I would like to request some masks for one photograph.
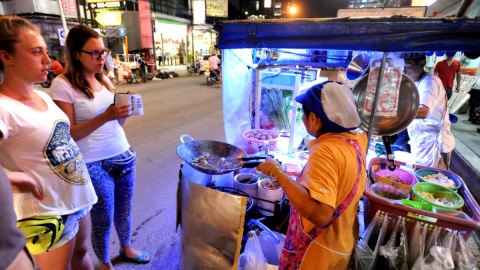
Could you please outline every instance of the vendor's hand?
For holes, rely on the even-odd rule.
[[[137,93],[131,90],[129,90],[128,89],[127,94],[137,94]]]
[[[279,162],[275,159],[268,157],[266,157],[266,161],[262,163],[257,166],[257,170],[262,172],[263,174],[271,176],[271,175],[268,174],[270,169],[274,166],[277,165],[279,165]]]
[[[31,192],[36,199],[42,200],[43,198],[43,194],[36,182],[27,174],[23,172],[7,172],[7,176],[11,182],[12,186],[12,189],[13,193],[24,193]]]
[[[133,112],[131,106],[131,104],[116,106],[112,104],[112,105],[109,106],[105,112],[110,120],[114,120],[131,116]]]
[[[457,85],[455,92],[459,93],[458,92],[460,91],[460,87],[458,86]]]

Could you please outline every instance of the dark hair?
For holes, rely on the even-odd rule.
[[[313,113],[316,117],[321,119],[316,113],[312,111],[307,108],[302,103],[301,107],[302,106],[303,113],[307,118],[308,120],[308,116],[311,114],[309,113]],[[332,131],[328,131],[325,125],[323,125],[322,128],[321,132],[323,133],[330,132],[334,132]]]
[[[22,29],[32,30],[38,32],[40,35],[40,30],[34,25],[27,20],[20,17],[14,16],[0,16],[0,50],[3,50],[9,53],[14,53],[14,44],[20,42],[19,34]],[[4,70],[3,64],[0,59],[0,71]]]
[[[65,75],[66,77],[72,85],[74,89],[78,90],[84,93],[88,98],[93,99],[94,95],[93,91],[83,75],[83,71],[84,69],[80,61],[76,58],[77,54],[81,51],[86,42],[91,38],[101,38],[100,34],[91,28],[83,25],[78,25],[69,30],[66,40],[65,53],[64,51],[67,68]],[[115,92],[111,85],[104,80],[104,73],[96,73],[95,78],[110,91]]]
[[[422,64],[424,65],[426,64],[426,60],[425,57],[420,57],[418,58],[406,59],[403,61],[408,62],[412,62],[413,64],[418,66],[419,65],[423,62],[421,61],[425,62]]]

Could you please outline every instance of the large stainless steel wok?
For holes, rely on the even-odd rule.
[[[353,88],[352,90],[355,97],[359,115],[361,120],[361,128],[366,131],[369,125],[372,124],[371,135],[378,136],[389,136],[397,134],[406,128],[416,117],[419,107],[419,95],[415,84],[407,75],[403,74],[401,84],[400,83],[398,106],[397,115],[393,116],[384,116],[374,115],[373,123],[370,123],[370,115],[364,114],[363,107],[366,97],[366,92],[368,80],[368,74],[362,77]]]
[[[392,171],[396,168],[391,147],[391,135],[397,134],[405,129],[415,118],[418,112],[419,106],[419,96],[417,88],[415,84],[407,75],[403,74],[400,86],[397,114],[394,116],[385,116],[375,115],[373,119],[373,123],[370,123],[370,114],[365,114],[363,108],[366,98],[366,93],[368,81],[368,74],[362,77],[352,89],[356,102],[358,114],[361,120],[361,128],[366,131],[368,130],[371,124],[371,135],[378,136],[382,136],[383,141],[387,152],[387,158],[389,162],[388,168]]]
[[[217,141],[209,140],[195,140],[189,135],[184,134],[180,136],[181,143],[177,148],[177,154],[181,159],[194,168],[199,171],[208,174],[216,175],[225,174],[238,169],[245,168],[252,168],[264,161],[265,156],[247,156],[246,152],[233,145]],[[208,161],[208,165],[199,164],[196,160],[203,157]],[[189,141],[185,141],[185,137],[189,139]]]

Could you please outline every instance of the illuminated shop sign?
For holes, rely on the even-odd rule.
[[[125,6],[124,1],[104,1],[88,0],[87,2],[89,10],[90,9],[95,9],[114,8],[122,8]]]
[[[206,0],[206,16],[217,17],[228,17],[228,0]]]

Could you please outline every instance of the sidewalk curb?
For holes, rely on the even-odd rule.
[[[450,169],[461,177],[472,194],[477,202],[480,202],[480,185],[478,185],[478,181],[480,178],[480,171],[472,164],[480,164],[480,161],[477,155],[467,147],[464,143],[459,140],[456,140],[456,145],[451,157]]]

